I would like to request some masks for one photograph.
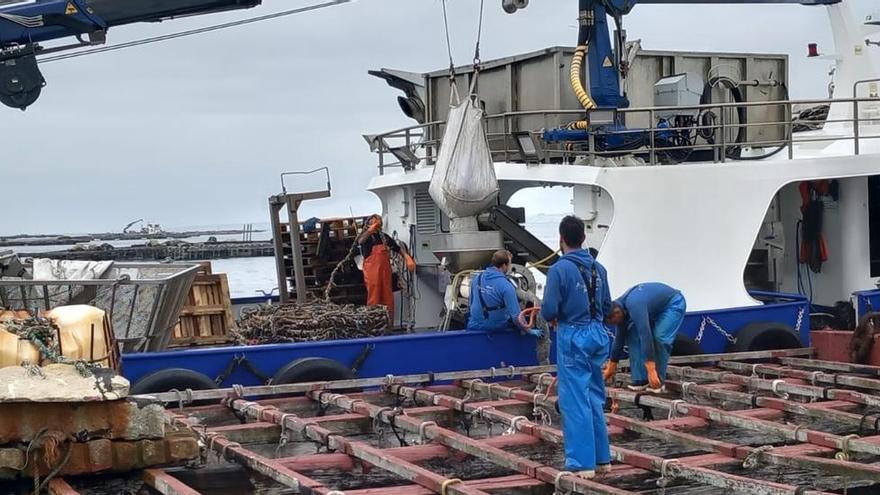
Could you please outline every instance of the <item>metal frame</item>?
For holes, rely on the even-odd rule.
[[[536,447],[558,451],[563,440],[555,410],[556,397],[551,393],[553,367],[499,369],[225,390],[223,404],[185,408],[180,394],[165,394],[159,398],[172,403],[166,414],[170,423],[192,428],[214,455],[304,494],[406,494],[567,493],[632,494],[654,489],[654,483],[675,493],[684,484],[758,494],[799,494],[826,495],[832,490],[880,485],[880,468],[870,460],[880,453],[880,413],[858,410],[865,405],[880,404],[878,368],[867,370],[843,365],[833,374],[802,367],[812,363],[792,356],[810,355],[807,349],[673,358],[678,364],[703,366],[669,366],[668,394],[654,395],[617,388],[630,380],[621,372],[608,392],[612,411],[606,414],[615,462],[610,473],[589,481],[561,471],[556,463],[529,458]],[[164,471],[154,469],[144,473],[145,482],[161,493],[193,495],[200,492],[183,482],[180,469]],[[478,458],[490,468],[469,473],[460,479],[425,462],[450,460],[442,464],[466,466],[465,458]],[[334,480],[356,485],[359,476],[332,477],[327,475],[373,471],[385,481],[340,490]],[[192,400],[220,397],[216,391],[194,391]],[[717,428],[732,429],[732,439],[711,438]],[[355,387],[373,388],[362,394],[335,393]],[[209,475],[214,461],[209,458],[201,476]],[[318,454],[303,450],[308,443],[318,447]],[[305,397],[278,397],[293,392],[305,393]],[[402,445],[386,446],[395,436]],[[657,453],[671,446],[677,453]],[[276,448],[276,456],[259,453]],[[641,412],[651,416],[638,420]],[[855,375],[864,372],[876,378]],[[257,402],[246,397],[261,396]]]
[[[50,288],[60,289],[67,288],[68,292],[72,292],[74,287],[89,288],[111,288],[110,308],[103,308],[107,313],[111,323],[116,324],[117,295],[119,288],[129,286],[134,287],[128,315],[124,320],[125,330],[114,328],[117,342],[121,343],[124,352],[156,351],[165,349],[171,337],[171,332],[178,320],[178,316],[200,265],[191,263],[126,263],[112,262],[110,270],[170,269],[175,271],[165,277],[132,279],[126,275],[111,279],[91,279],[49,280],[15,279],[0,280],[0,306],[12,309],[23,309],[31,311],[40,308],[45,311],[53,308],[48,295]],[[131,331],[138,295],[145,288],[152,288],[157,291],[148,318],[144,335],[132,337]],[[37,300],[29,298],[26,289],[32,287],[42,288],[43,297]]]
[[[279,296],[282,303],[288,303],[290,298],[287,282],[287,276],[284,264],[284,237],[281,229],[282,221],[280,215],[282,209],[286,210],[288,217],[288,233],[290,239],[296,289],[296,302],[303,305],[306,301],[305,278],[300,233],[300,223],[298,217],[298,209],[304,201],[327,198],[331,196],[332,190],[328,166],[306,171],[285,172],[280,174],[282,189],[282,194],[271,196],[269,200],[270,221],[272,226],[273,238],[275,249],[276,271],[278,279]],[[298,176],[315,174],[323,171],[326,178],[326,189],[295,193],[288,193],[284,179],[288,176]]]

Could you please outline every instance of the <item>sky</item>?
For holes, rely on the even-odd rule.
[[[117,231],[139,217],[169,227],[267,222],[267,197],[280,192],[280,172],[330,166],[334,198],[304,205],[305,216],[379,211],[378,201],[365,189],[378,164],[361,136],[414,124],[399,111],[395,99],[399,93],[366,71],[383,67],[422,72],[446,67],[447,59],[440,0],[357,0],[351,3],[262,23],[165,42],[44,64],[41,68],[48,83],[39,101],[25,112],[0,107],[0,133],[5,143],[0,169],[2,180],[0,234]],[[832,45],[825,8],[794,5],[748,6],[639,6],[624,20],[630,39],[641,38],[643,49],[786,53],[790,55],[791,98],[826,97],[828,62],[805,59],[807,42]],[[514,15],[504,14],[498,0],[486,1],[481,51],[484,60],[575,42],[576,4],[575,0],[532,0],[528,8]],[[115,28],[108,33],[111,44],[307,5],[300,0],[266,0],[254,10]],[[476,0],[447,0],[453,55],[458,64],[472,59],[479,4]]]

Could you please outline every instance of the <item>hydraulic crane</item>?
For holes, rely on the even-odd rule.
[[[579,26],[578,47],[581,60],[586,53],[591,92],[586,99],[577,95],[588,111],[593,108],[624,108],[629,105],[625,93],[620,89],[629,69],[624,48],[626,44],[626,33],[623,27],[623,16],[629,14],[637,4],[684,5],[704,4],[723,5],[768,4],[834,5],[843,0],[579,0]],[[528,5],[528,0],[502,0],[502,6],[506,12],[513,13]],[[608,16],[614,20],[616,27],[613,43],[609,31]]]
[[[142,22],[156,22],[177,17],[198,15],[254,7],[260,4],[262,0],[0,0],[0,102],[10,107],[24,109],[36,101],[45,83],[37,63],[36,55],[105,43],[107,30],[111,27]],[[78,42],[49,48],[43,47],[40,42],[74,37]]]
[[[638,148],[647,142],[649,133],[643,130],[625,128],[622,117],[615,111],[630,106],[624,87],[631,60],[626,48],[626,32],[623,28],[623,16],[629,14],[637,4],[682,5],[707,4],[722,5],[773,4],[795,4],[813,6],[827,6],[840,3],[844,0],[579,0],[579,30],[577,47],[571,65],[571,81],[576,97],[587,113],[587,118],[563,129],[556,129],[544,133],[544,140],[550,142],[582,142],[593,136],[601,150],[626,152]],[[664,131],[655,133],[656,146],[677,146],[685,138],[682,131]],[[657,127],[679,128],[696,125],[699,119],[686,116],[682,122],[660,122]],[[502,8],[510,14],[528,5],[528,0],[502,0]],[[586,91],[581,80],[581,67],[586,57],[590,91]],[[608,18],[613,20],[615,27],[613,37],[609,31]]]

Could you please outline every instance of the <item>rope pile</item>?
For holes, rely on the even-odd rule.
[[[241,344],[287,343],[359,338],[385,335],[389,324],[388,310],[383,306],[371,306],[339,305],[328,302],[312,302],[303,305],[287,304],[264,305],[243,312],[237,328],[232,331],[233,337]]]

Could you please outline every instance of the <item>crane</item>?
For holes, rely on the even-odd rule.
[[[37,64],[37,55],[105,43],[108,28],[140,22],[157,22],[167,19],[255,7],[260,4],[262,0],[0,0],[0,101],[5,105],[23,110],[36,101],[46,83]],[[77,42],[49,48],[39,45],[43,42],[74,37]]]
[[[142,223],[144,219],[138,219],[129,223],[123,228],[122,232],[123,234],[127,234],[128,233],[130,228],[134,226],[135,224]]]
[[[624,83],[630,68],[631,54],[627,53],[626,32],[623,28],[623,18],[638,4],[671,5],[690,5],[701,4],[724,5],[773,4],[794,4],[810,6],[828,6],[840,3],[844,0],[578,0],[579,12],[578,18],[579,24],[578,41],[571,67],[571,79],[572,87],[579,102],[588,113],[588,120],[583,120],[568,128],[551,130],[544,133],[544,140],[550,142],[569,141],[586,141],[591,135],[595,137],[601,148],[607,151],[625,151],[637,148],[647,141],[648,132],[643,130],[627,129],[620,114],[615,111],[629,107]],[[674,146],[681,131],[667,131],[655,134],[660,146]],[[502,0],[502,8],[508,13],[513,13],[528,6],[529,0]],[[590,91],[586,91],[581,80],[581,67],[586,57]],[[695,124],[692,118],[683,123],[662,123],[672,129]],[[609,16],[616,26],[612,40],[608,23]]]

